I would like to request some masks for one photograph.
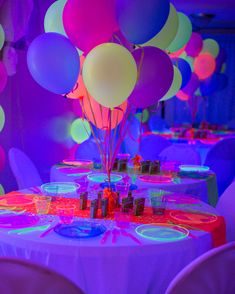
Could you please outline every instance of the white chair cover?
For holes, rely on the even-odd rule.
[[[226,223],[226,232],[227,240],[230,241],[235,241],[235,198],[234,200],[235,194],[235,181],[233,181],[231,185],[226,189],[219,199],[219,201],[216,207],[216,208],[220,214],[224,216]]]
[[[235,294],[235,242],[232,242],[217,248],[209,251],[202,255],[192,262],[181,271],[173,280],[166,291],[166,294]]]
[[[25,261],[17,259],[5,258],[0,258],[0,293],[13,294],[67,294],[83,294],[83,292],[73,283],[63,276],[57,273],[42,266]]]
[[[209,166],[211,170],[215,172],[217,177],[218,189],[218,190],[220,196],[230,184],[235,176],[235,138],[229,138],[221,141],[214,145],[208,153],[205,161],[205,165]]]
[[[155,160],[159,159],[159,155],[161,151],[170,146],[171,144],[169,141],[162,137],[154,134],[145,134],[147,135],[143,135],[140,140],[140,155],[146,160]]]
[[[197,165],[201,163],[201,160],[200,155],[194,148],[189,145],[173,144],[173,145],[165,149],[160,153],[160,157],[162,160],[171,161],[177,161],[181,163],[182,164],[195,164]]]
[[[19,189],[23,189],[35,186],[39,186],[43,183],[38,172],[34,164],[33,163],[25,153],[20,150],[16,148],[11,148],[8,154],[10,166],[13,173],[16,179],[18,186]]]

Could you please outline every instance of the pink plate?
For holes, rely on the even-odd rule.
[[[0,217],[0,227],[3,228],[14,228],[14,229],[30,227],[35,225],[38,223],[39,219],[39,217],[37,216],[22,214],[18,215],[8,214],[10,215],[4,215]]]
[[[11,194],[7,195],[9,196],[0,197],[0,206],[13,206],[17,207],[18,206],[24,206],[29,205],[33,203],[33,199],[32,195],[31,197],[26,195],[20,194],[22,195],[16,194],[17,195]]]
[[[155,184],[162,183],[168,183],[172,182],[172,178],[171,176],[161,175],[142,175],[144,176],[139,176],[139,180],[144,182],[153,183],[157,183]]]
[[[191,224],[206,224],[215,222],[217,220],[217,216],[212,214],[202,213],[198,212],[180,211],[171,211],[170,213],[170,217],[178,221],[180,221],[180,223]]]

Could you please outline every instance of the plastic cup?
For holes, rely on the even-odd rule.
[[[49,212],[51,200],[53,198],[49,196],[36,196],[35,198],[34,196],[34,201],[37,213],[38,214],[47,214]]]
[[[119,182],[115,184],[115,188],[117,192],[121,192],[119,193],[124,197],[128,195],[129,187],[130,187],[130,183],[126,182]]]
[[[158,189],[160,190],[150,190],[149,193],[150,199],[150,203],[152,207],[153,213],[155,215],[164,215],[165,211],[166,204],[165,197],[165,192],[166,191]]]
[[[60,223],[65,224],[70,224],[72,223],[74,218],[75,208],[76,206],[73,204],[64,204],[62,205],[58,205],[57,208],[57,213],[60,219]]]

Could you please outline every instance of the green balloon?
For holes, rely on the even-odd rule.
[[[0,50],[1,50],[4,44],[5,40],[5,34],[2,26],[0,23]]]
[[[181,74],[179,70],[176,66],[173,66],[174,70],[174,76],[173,81],[170,88],[166,94],[160,99],[160,101],[164,101],[168,100],[176,95],[177,93],[180,89],[182,82],[182,78]]]
[[[192,33],[192,25],[189,18],[184,14],[179,12],[178,14],[179,24],[178,29],[176,35],[174,39],[171,43],[167,48],[168,51],[171,52],[175,52],[182,48],[185,44],[186,45],[190,38]]]
[[[216,58],[218,56],[219,52],[219,44],[213,39],[208,38],[203,41],[203,47],[201,52],[205,52],[209,53]]]
[[[178,16],[177,12],[175,8],[171,3],[170,6],[170,10],[168,18],[164,26],[160,32],[154,37],[149,41],[142,45],[145,46],[154,46],[164,50],[165,49],[169,46],[174,39],[176,35],[178,28],[179,23]]]
[[[63,10],[67,0],[59,0],[52,3],[52,4],[48,9],[45,15],[44,20],[44,28],[45,32],[55,32],[64,35],[66,38],[67,36],[67,35],[64,29],[63,22]],[[82,51],[77,48],[79,55],[82,55],[83,53]]]
[[[91,133],[90,125],[86,119],[79,118],[74,120],[71,126],[70,132],[72,139],[76,142],[80,144],[81,143],[85,141],[90,137]]]
[[[5,115],[2,107],[0,105],[0,132],[1,132],[4,126],[5,122]]]
[[[0,184],[0,195],[4,195],[5,193],[3,186]]]
[[[144,123],[148,121],[149,117],[149,113],[148,109],[144,109],[142,113],[136,113],[135,115],[138,120],[141,121],[141,117],[142,119],[142,123]]]

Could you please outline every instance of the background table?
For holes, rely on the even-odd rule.
[[[145,183],[141,181],[138,181],[137,184],[139,188],[146,187],[153,187],[169,191],[182,193],[192,195],[195,197],[200,199],[205,202],[215,206],[218,200],[218,192],[217,188],[216,175],[212,172],[203,178],[199,179],[197,178],[183,177],[169,183],[159,183],[157,184]],[[63,167],[58,165],[54,165],[51,169],[50,174],[50,182],[59,182],[76,181],[80,176],[73,175],[63,172]]]
[[[188,237],[179,241],[171,242],[163,242],[147,240],[136,235],[138,239],[142,241],[142,245],[138,245],[130,239],[119,235],[117,243],[112,244],[110,238],[104,246],[100,244],[101,236],[93,238],[80,240],[70,239],[59,236],[53,231],[44,238],[38,238],[42,232],[33,232],[19,235],[8,233],[9,229],[1,229],[0,232],[1,241],[0,246],[0,254],[3,256],[11,256],[31,260],[47,266],[61,273],[69,278],[81,287],[86,294],[112,294],[114,293],[125,294],[133,293],[138,294],[159,294],[164,293],[169,283],[180,270],[199,255],[212,248],[212,241],[211,234],[205,231],[193,230],[191,232],[195,238]],[[199,201],[193,207],[193,209],[215,213],[215,209],[204,203]],[[114,222],[107,220],[95,220],[101,222],[109,228],[114,227]],[[57,216],[48,216],[42,217],[46,220],[50,220],[54,223],[58,222]],[[136,223],[131,225],[129,232],[135,234],[134,229],[137,225]],[[187,204],[183,209],[192,209],[191,204]],[[219,223],[215,230],[224,224]]]

